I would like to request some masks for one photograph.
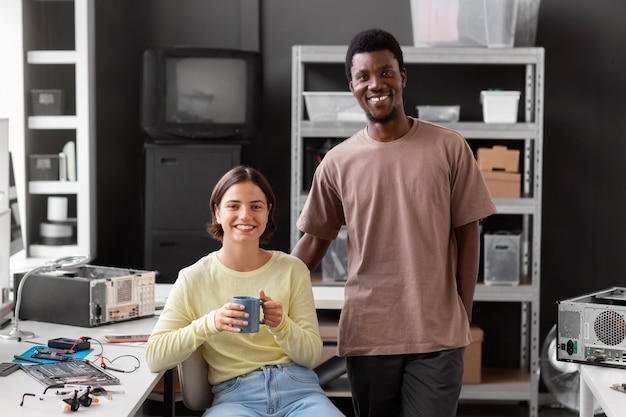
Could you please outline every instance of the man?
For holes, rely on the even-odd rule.
[[[471,341],[469,326],[479,263],[480,241],[478,221],[496,212],[495,207],[470,148],[463,137],[456,132],[405,115],[402,95],[407,79],[401,48],[393,35],[378,29],[362,31],[351,40],[346,57],[346,72],[350,89],[367,116],[367,127],[328,152],[316,171],[308,198],[297,224],[304,234],[292,251],[312,270],[317,266],[344,222],[348,230],[348,260],[349,274],[345,289],[345,301],[339,324],[338,352],[346,357],[354,407],[358,417],[397,416],[451,417],[455,415],[462,382],[464,349]]]

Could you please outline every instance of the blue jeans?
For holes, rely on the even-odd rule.
[[[326,396],[319,384],[317,376],[313,370],[293,363],[267,366],[224,382],[213,387],[214,400],[212,406],[204,413],[202,417],[221,417],[225,416],[258,417],[270,416],[275,417],[339,417],[344,416],[332,403]]]

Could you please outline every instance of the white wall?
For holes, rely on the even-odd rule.
[[[0,0],[0,119],[5,118],[9,120],[9,149],[12,153],[18,197],[18,201],[25,201],[25,161],[23,144],[24,130],[24,108],[23,75],[22,10],[22,0]],[[24,204],[20,204],[20,217],[25,219]]]

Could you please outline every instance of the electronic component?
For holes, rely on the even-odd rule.
[[[86,350],[90,348],[90,342],[82,339],[60,338],[57,338],[48,340],[48,347],[58,349],[62,349],[76,351]]]
[[[109,343],[115,343],[136,342],[146,342],[150,336],[147,334],[139,334],[137,335],[108,335],[104,336],[104,340]]]
[[[20,320],[27,319],[83,327],[91,327],[120,322],[154,315],[155,272],[119,268],[86,265],[82,266],[66,268],[49,272],[32,274],[24,284],[19,315]],[[17,286],[21,277],[15,275]]]
[[[0,377],[8,376],[17,370],[21,368],[21,365],[17,363],[7,362],[2,362],[4,363],[0,363]]]
[[[626,384],[624,383],[620,384],[612,384],[611,387],[613,389],[620,392],[625,393],[626,393]]]
[[[24,371],[38,382],[46,386],[57,386],[60,384],[88,384],[100,386],[109,385],[120,385],[120,379],[106,372],[99,366],[87,360],[78,359],[70,362],[66,361],[44,364],[36,364],[21,367]]]
[[[32,358],[39,359],[45,359],[57,361],[70,361],[75,360],[70,356],[66,356],[62,353],[56,351],[44,349],[38,349],[32,354]]]
[[[34,363],[43,364],[44,362],[40,360],[34,359],[31,357],[29,357],[21,355],[14,355],[13,357],[16,359],[28,362]]]
[[[626,368],[626,288],[620,287],[612,287],[607,289],[558,302],[558,312],[557,359],[563,361],[622,368]]]

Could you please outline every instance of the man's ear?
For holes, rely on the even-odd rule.
[[[348,83],[349,89],[351,92],[355,92],[354,91],[352,84],[352,80],[351,79]]]

